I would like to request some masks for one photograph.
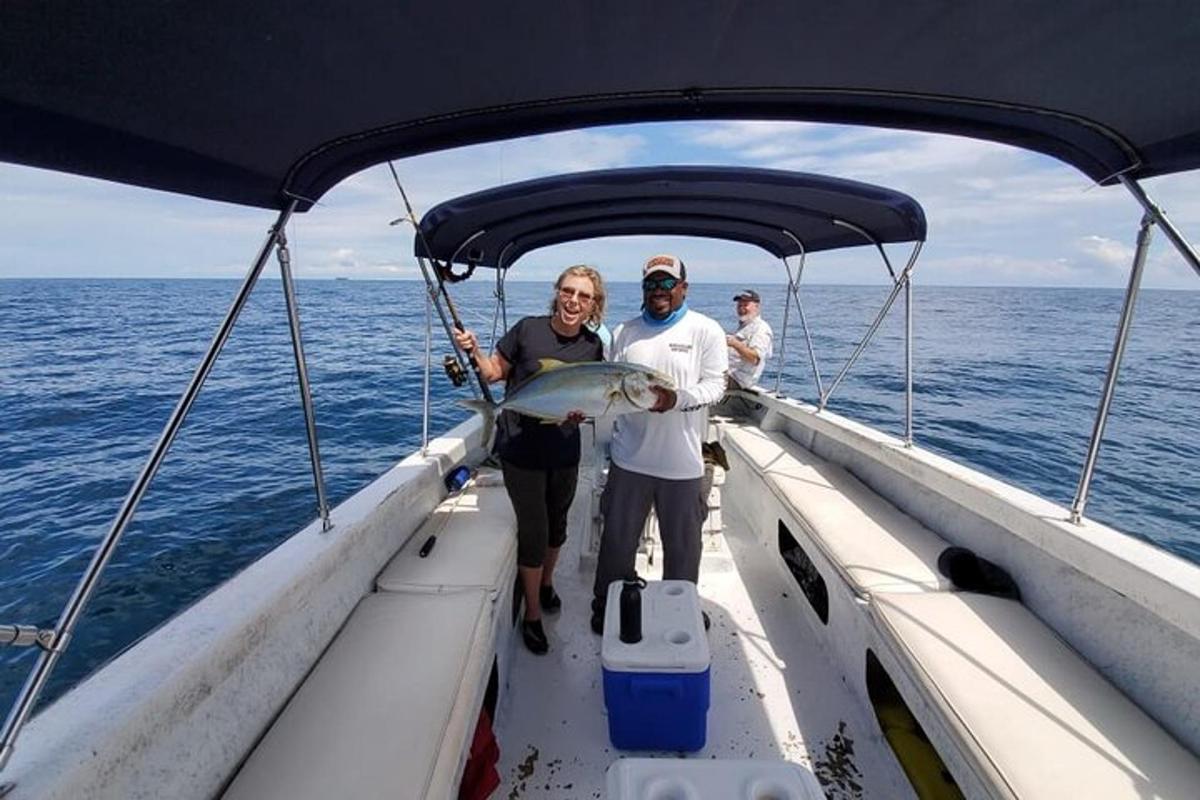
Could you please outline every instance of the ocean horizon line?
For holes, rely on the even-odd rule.
[[[183,282],[216,282],[239,283],[244,279],[238,277],[190,276],[0,276],[0,282],[156,282],[160,281]],[[967,289],[1019,289],[1067,291],[1102,291],[1125,292],[1125,286],[1008,284],[955,284],[914,280],[914,288]],[[422,278],[398,278],[343,276],[296,276],[297,283],[424,283]],[[696,284],[707,286],[770,286],[787,287],[787,281],[753,281],[701,280]],[[802,288],[820,287],[841,288],[870,288],[890,285],[884,281],[868,283],[833,283],[813,280],[802,284]],[[1200,292],[1200,288],[1168,287],[1143,287],[1138,292],[1178,292],[1193,293]],[[539,284],[548,282],[551,278],[532,278],[522,279],[508,278],[505,284]],[[608,280],[608,285],[635,286],[640,282],[635,280]],[[279,275],[262,275],[259,280],[276,282],[280,281]]]

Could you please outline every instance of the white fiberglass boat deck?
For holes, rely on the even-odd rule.
[[[821,646],[807,634],[801,592],[778,567],[778,555],[764,548],[737,512],[723,512],[723,533],[707,533],[699,587],[704,609],[710,614],[711,692],[707,746],[689,759],[785,759],[814,771],[830,798],[906,798],[914,795],[864,706],[858,703]],[[552,650],[545,656],[532,655],[513,637],[516,652],[509,683],[497,713],[503,784],[497,798],[604,798],[604,774],[615,759],[641,754],[618,752],[610,745],[603,697],[600,652],[602,639],[589,630],[592,572],[575,568],[587,535],[570,536],[555,581],[565,606],[561,614],[545,617]],[[584,531],[587,503],[576,501],[573,534]],[[661,574],[661,559],[648,567],[643,556],[641,575],[654,580]],[[581,484],[580,499],[586,501],[590,488]],[[668,758],[683,754],[657,753]]]

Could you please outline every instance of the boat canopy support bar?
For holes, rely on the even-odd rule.
[[[791,301],[795,302],[803,331],[817,389],[818,397],[823,393],[822,382],[812,341],[810,331],[799,294],[799,287],[805,265],[806,253],[802,242],[789,231],[783,229],[782,233],[793,241],[800,250],[796,276],[793,280],[790,264],[785,256],[782,260],[788,275],[788,284],[782,334],[775,389],[776,394],[780,394],[780,388],[786,349],[788,324]]]
[[[194,403],[226,342],[258,279],[298,202],[294,198],[280,213],[245,278],[233,302],[184,392],[170,416],[143,469],[131,487],[109,530],[98,546],[88,567],[61,614],[52,643],[40,653],[8,716],[0,733],[0,770],[9,761],[18,735],[26,722],[59,657],[69,643],[74,629],[94,591],[107,564]]]
[[[1115,342],[1110,357],[1100,405],[1094,424],[1082,472],[1070,512],[1071,522],[1081,524],[1089,490],[1114,394],[1120,368],[1130,329],[1153,229],[1154,219],[1146,212],[1140,224],[1134,257]]]
[[[322,522],[322,530],[326,532],[333,528],[326,494],[311,389],[302,340],[298,306],[291,268],[291,261],[285,231],[281,229],[277,238],[277,253],[286,305],[304,416],[314,483],[318,504],[318,514]]]
[[[905,268],[897,275],[883,246],[871,233],[859,226],[834,218],[833,224],[855,231],[876,248],[894,284],[889,296],[865,335],[850,358],[827,391],[823,386],[808,325],[799,294],[799,289],[805,263],[806,251],[802,242],[788,230],[780,231],[798,246],[800,258],[797,273],[794,280],[787,257],[781,259],[788,274],[788,283],[776,378],[775,393],[779,395],[786,349],[791,301],[795,302],[801,322],[816,384],[818,400],[818,412],[824,410],[833,392],[848,373],[877,331],[902,289],[905,294],[905,384],[904,443],[906,447],[913,447],[913,323],[912,272],[923,245],[920,241],[916,242]]]
[[[1200,277],[1200,257],[1194,247],[1190,244],[1157,203],[1147,195],[1139,183],[1125,176],[1120,176],[1120,180],[1133,195],[1151,219],[1160,227],[1167,238],[1196,273]]]
[[[1166,237],[1195,272],[1200,276],[1200,256],[1161,208],[1143,189],[1139,182],[1126,176],[1117,177],[1143,208],[1144,215],[1140,225],[1131,273],[1119,322],[1116,338],[1110,358],[1102,395],[1080,479],[1070,512],[1071,522],[1081,524],[1096,463],[1130,329],[1154,224],[1160,227]]]
[[[880,328],[900,293],[911,280],[913,267],[917,265],[917,257],[923,242],[918,242],[912,247],[912,252],[904,269],[896,278],[888,297],[863,338],[858,344],[844,366],[821,398],[821,402],[817,404],[817,410],[823,411],[829,403],[829,399],[855,363]],[[906,441],[912,441],[912,429],[905,432]],[[909,355],[906,360],[912,360]]]
[[[498,337],[498,324],[500,336],[508,330],[507,315],[507,305],[505,289],[505,282],[507,275],[507,267],[497,266],[496,271],[496,286],[494,293],[496,304],[493,315],[489,349],[494,350]]]
[[[906,447],[911,448],[913,443],[913,302],[911,272],[904,282],[905,302],[905,427],[904,442]]]

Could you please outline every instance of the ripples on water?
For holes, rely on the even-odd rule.
[[[0,280],[0,520],[0,622],[52,625],[115,514],[235,293],[235,281],[42,281]],[[315,516],[315,501],[282,294],[277,280],[258,286],[179,437],[122,541],[45,695],[52,698],[285,539]],[[1074,493],[1122,300],[1119,290],[916,288],[916,435],[920,445],[1066,505]],[[1089,515],[1194,561],[1200,561],[1200,314],[1200,292],[1143,292],[1088,508]],[[340,502],[420,445],[424,309],[422,288],[414,282],[301,282],[302,320],[330,501]],[[831,409],[894,434],[903,433],[903,327],[899,304],[831,402]],[[816,286],[805,290],[805,306],[824,382],[830,383],[887,294],[885,288]],[[491,286],[482,281],[453,288],[461,311],[486,340],[494,302]],[[793,313],[785,392],[812,400],[811,371]],[[453,389],[439,372],[435,377],[431,430],[440,433],[467,416],[452,400],[470,393]],[[732,325],[732,286],[696,285],[691,289],[690,306]],[[6,706],[25,677],[33,652],[0,651],[0,702]],[[509,284],[510,321],[545,308],[546,285]],[[610,321],[631,316],[641,300],[635,284],[614,285]],[[767,320],[781,330],[783,288],[761,287]],[[774,386],[774,360],[764,384]],[[448,350],[439,340],[434,362]]]

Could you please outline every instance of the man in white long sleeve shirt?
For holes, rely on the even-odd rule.
[[[645,365],[673,378],[676,390],[657,389],[658,403],[648,412],[623,415],[616,420],[611,448],[612,463],[601,504],[605,522],[594,589],[592,629],[601,634],[608,587],[611,581],[633,577],[638,540],[651,506],[656,508],[663,545],[663,578],[698,581],[701,550],[701,530],[708,504],[701,491],[705,467],[700,449],[708,424],[708,405],[718,402],[724,394],[729,355],[723,330],[717,322],[686,307],[686,267],[676,256],[658,255],[647,261],[643,269],[643,315],[623,323],[614,334],[611,359]]]

